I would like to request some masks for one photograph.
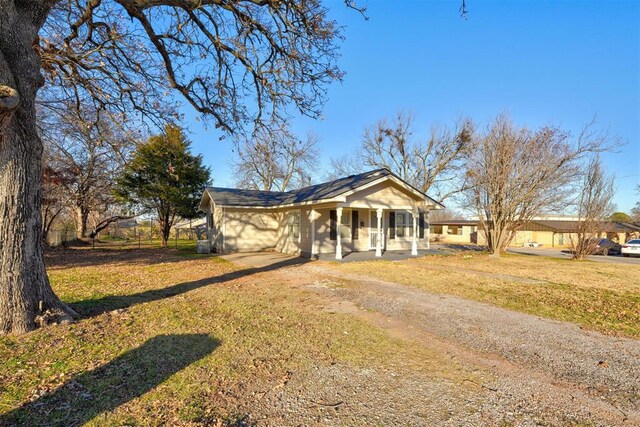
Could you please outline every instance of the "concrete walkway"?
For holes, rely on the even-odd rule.
[[[381,257],[376,257],[374,250],[363,252],[357,252],[343,253],[343,257],[342,260],[335,260],[335,254],[330,253],[328,254],[319,254],[317,257],[318,260],[327,261],[348,262],[352,262],[372,260],[380,260],[399,261],[422,256],[428,255],[445,254],[449,252],[437,249],[432,249],[430,250],[419,250],[417,256],[411,255],[411,250],[394,250],[384,251]]]

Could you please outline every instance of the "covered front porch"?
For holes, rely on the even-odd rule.
[[[392,257],[402,257],[406,254],[416,257],[429,248],[429,230],[426,211],[415,206],[373,206],[369,205],[337,203],[332,206],[325,206],[310,209],[308,226],[310,230],[310,252],[306,253],[313,259],[332,259],[340,260],[344,257],[363,259],[370,257],[382,258],[387,252]]]

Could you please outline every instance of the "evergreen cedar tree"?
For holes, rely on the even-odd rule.
[[[167,125],[164,133],[150,138],[148,142],[140,145],[117,180],[115,194],[123,202],[137,206],[156,214],[159,221],[163,244],[168,241],[170,229],[178,218],[193,218],[197,216],[197,206],[202,192],[210,179],[210,170],[202,165],[202,157],[192,155],[189,150],[190,144],[181,129],[176,126]]]

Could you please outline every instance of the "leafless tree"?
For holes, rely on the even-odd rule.
[[[45,149],[43,157],[43,164],[42,183],[43,193],[41,202],[42,220],[42,240],[47,243],[48,236],[54,224],[68,207],[70,203],[69,195],[66,190],[68,183],[69,175],[65,169],[54,160]]]
[[[88,122],[73,114],[67,115],[48,114],[47,120],[41,120],[41,131],[43,143],[50,158],[56,165],[56,170],[64,175],[64,179],[58,181],[64,190],[64,199],[69,202],[69,208],[74,212],[76,220],[76,233],[78,238],[87,237],[87,223],[91,212],[101,217],[115,201],[112,192],[114,185],[113,180],[140,139],[140,135],[128,132],[106,116],[95,117]],[[82,109],[82,117],[89,117]],[[45,192],[43,198],[48,197]]]
[[[534,131],[524,128],[518,128],[507,115],[502,114],[493,121],[485,132],[475,135],[473,148],[466,164],[466,174],[469,185],[464,194],[466,205],[474,207],[480,220],[480,229],[484,232],[488,247],[495,256],[499,256],[512,240],[518,228],[535,216],[559,210],[567,206],[574,190],[572,185],[581,177],[584,159],[592,153],[597,153],[613,147],[608,135],[596,130],[594,121],[588,124],[577,137],[556,127],[543,127]]]
[[[471,131],[471,123],[467,120],[460,120],[452,129],[434,126],[427,138],[415,137],[414,118],[411,114],[398,113],[391,124],[384,120],[379,121],[376,125],[365,130],[362,146],[359,152],[363,164],[368,167],[387,168],[423,192],[430,192],[441,201],[460,191],[464,186],[461,180],[465,176],[459,172],[469,147]]]
[[[444,209],[436,210],[429,212],[429,218],[430,222],[444,221],[453,220],[464,220],[464,215],[460,212],[454,209],[446,208]]]
[[[640,198],[634,207],[631,211],[631,215],[632,219],[635,223],[640,224]],[[638,196],[640,196],[640,185],[638,185],[636,189]]]
[[[303,114],[317,116],[325,99],[327,84],[343,75],[336,65],[339,28],[318,0],[239,1],[199,0],[0,0],[0,164],[0,211],[4,212],[0,227],[0,333],[21,333],[35,328],[38,323],[68,320],[75,313],[55,296],[49,284],[43,260],[40,210],[43,148],[36,126],[36,104],[61,114],[71,104],[79,114],[82,106],[91,105],[90,111],[120,119],[124,123],[137,120],[159,123],[170,120],[176,111],[168,90],[175,90],[197,111],[211,120],[212,124],[228,133],[240,132],[258,122],[282,119],[289,114],[287,106],[292,105]]]
[[[361,157],[354,153],[330,158],[330,162],[328,170],[324,173],[324,179],[328,181],[335,180],[340,178],[365,172],[366,167],[362,163]]]
[[[597,250],[599,238],[603,232],[603,227],[607,217],[611,212],[612,205],[611,201],[614,194],[614,183],[613,176],[607,175],[599,156],[595,155],[591,160],[588,165],[581,183],[579,195],[576,204],[579,219],[575,235],[570,235],[570,245],[574,259],[583,259]]]
[[[269,191],[285,191],[295,187],[301,187],[310,184],[314,163],[317,158],[317,138],[310,134],[304,140],[296,137],[286,125],[275,128],[264,128],[257,131],[253,136],[236,141],[235,148],[236,157],[233,161],[233,167],[237,186],[241,188]]]

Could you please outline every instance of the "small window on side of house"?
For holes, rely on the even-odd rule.
[[[300,235],[300,211],[293,211],[289,213],[288,220],[288,234],[295,239],[299,239]]]

